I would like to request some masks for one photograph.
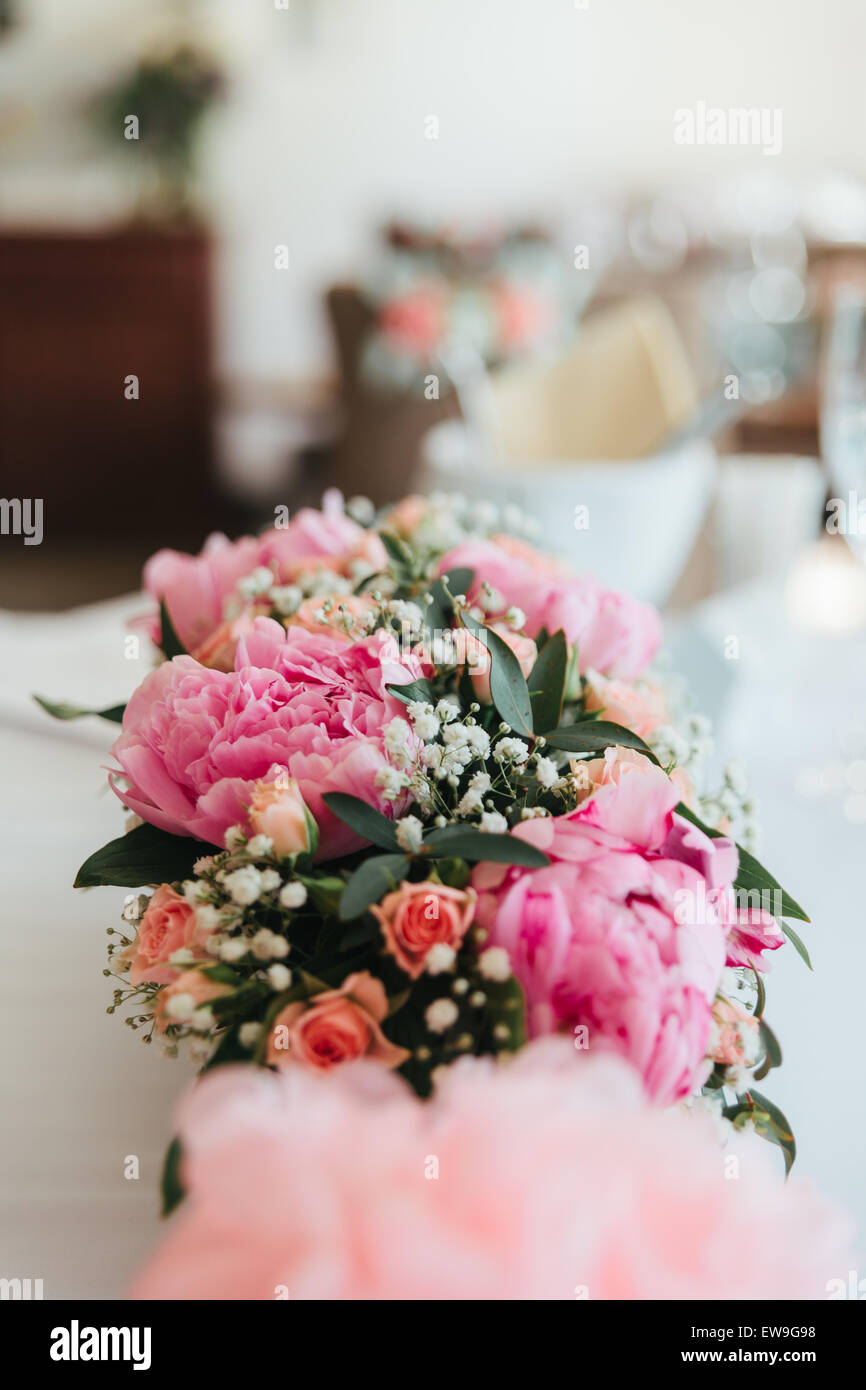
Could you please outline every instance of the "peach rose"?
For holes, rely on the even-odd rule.
[[[473,890],[463,891],[430,881],[417,883],[403,883],[398,890],[386,895],[381,904],[370,909],[381,924],[387,950],[410,977],[417,978],[423,972],[428,951],[439,943],[458,948],[474,916],[477,896]]]
[[[666,719],[666,708],[663,692],[655,685],[645,683],[638,687],[624,680],[609,679],[594,671],[588,671],[586,675],[585,706],[588,711],[602,710],[604,719],[630,729],[640,737],[646,740]]]
[[[203,947],[209,933],[198,926],[195,911],[186,900],[168,885],[163,884],[154,892],[139,925],[137,936],[124,954],[130,964],[129,975],[130,984],[136,986],[144,982],[167,984],[175,980],[180,973],[180,968],[168,964],[168,958],[172,953],[184,947],[192,949],[195,954],[203,958]]]
[[[314,820],[301,794],[296,779],[288,778],[283,781],[268,782],[258,781],[254,787],[249,807],[248,818],[253,835],[265,835],[273,841],[275,853],[281,858],[316,849],[317,832]]]
[[[296,612],[284,620],[286,628],[298,626],[310,632],[341,636],[348,641],[354,641],[367,636],[371,630],[365,619],[376,612],[378,607],[377,602],[367,595],[333,594],[306,599],[302,602]],[[328,600],[333,605],[323,620],[318,615]],[[347,633],[345,622],[347,614],[351,622]]]
[[[711,1038],[710,1055],[712,1061],[735,1067],[752,1065],[757,1058],[758,1052],[759,1021],[747,1010],[735,1002],[720,996],[715,1001],[713,1010],[714,1032]]]
[[[638,751],[619,745],[607,747],[601,757],[585,760],[572,759],[570,765],[571,771],[578,783],[578,801],[582,802],[602,786],[618,785],[627,773],[643,774],[654,767],[650,759]]]
[[[222,622],[191,654],[201,665],[223,672],[232,672],[235,668],[235,655],[238,640],[254,631],[255,617],[268,614],[271,606],[260,604],[247,608],[234,619]]]
[[[457,629],[454,633],[456,651],[460,664],[468,668],[475,696],[479,703],[487,704],[492,703],[490,683],[491,659],[486,643],[465,629]],[[491,624],[491,630],[501,637],[517,658],[524,677],[528,679],[538,655],[535,640],[515,632],[504,624]]]
[[[231,992],[232,988],[230,984],[210,979],[198,969],[189,969],[181,974],[163,989],[157,997],[154,1008],[158,1029],[161,1033],[173,1022],[180,1022],[167,1009],[170,1000],[180,996],[188,996],[190,1000],[190,1012],[218,997]]]
[[[379,1026],[387,1015],[388,1004],[384,986],[366,970],[348,976],[340,988],[319,994],[308,1000],[288,1004],[276,1017],[269,1033],[266,1057],[268,1063],[281,1070],[294,1063],[321,1070],[366,1056],[393,1068],[400,1066],[411,1053],[389,1042]]]
[[[389,510],[384,519],[384,526],[405,539],[411,539],[420,525],[429,509],[429,502],[424,496],[417,494],[410,494]]]

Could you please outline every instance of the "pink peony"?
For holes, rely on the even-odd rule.
[[[385,569],[388,558],[378,534],[362,527],[345,514],[341,494],[333,488],[324,494],[322,510],[303,508],[282,528],[274,527],[257,537],[244,537],[231,543],[223,534],[212,534],[197,557],[168,549],[157,552],[144,566],[143,589],[157,600],[164,600],[179,640],[203,664],[227,671],[233,668],[234,645],[256,611],[231,611],[241,603],[238,582],[260,568],[272,570],[275,584],[287,584],[304,571],[326,568],[349,578],[357,561],[371,572]],[[157,613],[143,622],[154,643],[160,643],[160,623]]]
[[[693,913],[682,921],[681,897],[698,898],[705,883],[732,871],[726,844],[703,837],[705,845],[676,834],[678,818],[672,814],[680,793],[660,769],[648,764],[597,790],[572,814],[523,822],[513,832],[550,856],[550,866],[535,871],[484,863],[473,870],[472,883],[479,894],[477,921],[488,929],[491,943],[505,948],[527,997],[529,1027],[532,1035],[586,1026],[589,1049],[613,1049],[629,1059],[643,1078],[648,1094],[663,1105],[689,1094],[703,1080],[713,1001],[725,959],[726,931],[719,912]]]
[[[487,541],[464,541],[449,552],[439,563],[439,574],[460,566],[473,570],[474,578],[469,597],[476,600],[485,581],[502,597],[502,612],[515,605],[526,613],[526,632],[535,638],[543,628],[551,635],[562,627],[568,642],[577,644],[581,669],[593,668],[606,675],[629,679],[639,676],[653,658],[661,638],[660,618],[654,608],[623,593],[607,590],[589,576],[574,575],[525,543],[499,538]]]
[[[160,550],[147,561],[143,575],[143,589],[157,601],[164,600],[177,635],[187,651],[193,651],[210,639],[226,617],[225,603],[235,592],[238,581],[256,569],[260,544],[254,537],[244,537],[231,543],[225,535],[215,533],[208,538],[201,553],[195,556],[168,549]],[[150,635],[158,644],[160,636],[160,620],[156,615],[148,624]]]
[[[406,684],[421,673],[411,656],[401,664],[395,639],[380,631],[351,646],[336,636],[309,633],[295,627],[286,633],[278,623],[262,618],[239,644],[235,672],[224,673],[204,668],[187,656],[162,664],[144,680],[129,702],[113,752],[130,785],[127,791],[114,787],[123,802],[144,819],[172,833],[190,835],[220,846],[230,825],[245,823],[256,783],[275,780],[283,769],[295,780],[321,831],[317,857],[328,859],[360,847],[363,841],[328,811],[321,797],[328,791],[349,792],[388,812],[376,775],[387,766],[381,729],[404,708],[384,689],[388,683]]]
[[[323,1077],[297,1067],[279,1074],[247,1068],[217,1068],[188,1094],[178,1115],[188,1196],[172,1220],[166,1236],[130,1291],[132,1298],[234,1300],[718,1300],[820,1299],[829,1277],[850,1268],[849,1223],[802,1179],[781,1180],[777,1155],[755,1135],[733,1134],[724,1151],[705,1117],[649,1108],[625,1065],[613,1058],[586,1058],[560,1039],[534,1043],[504,1068],[484,1059],[464,1059],[447,1070],[430,1102],[419,1102],[398,1078],[364,1060]],[[739,1181],[728,1181],[730,1153],[739,1157]]]

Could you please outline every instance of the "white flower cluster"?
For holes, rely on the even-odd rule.
[[[413,534],[413,545],[420,550],[427,550],[441,554],[468,538],[484,538],[502,531],[528,540],[537,538],[541,529],[537,520],[516,506],[509,504],[501,507],[489,500],[472,500],[459,493],[447,493],[439,491],[431,494],[428,504]]]

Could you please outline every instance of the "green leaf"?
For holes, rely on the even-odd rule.
[[[461,614],[463,623],[487,648],[490,659],[490,686],[492,702],[503,720],[516,732],[530,738],[533,736],[533,713],[528,687],[518,660],[506,642],[490,628],[477,622],[465,612]]]
[[[769,1116],[770,1127],[760,1126],[758,1132],[782,1148],[785,1160],[786,1175],[790,1172],[796,1157],[796,1143],[790,1123],[782,1111],[759,1092],[749,1087],[747,1095],[753,1103]]]
[[[758,891],[762,893],[768,891],[781,893],[781,909],[780,916],[788,916],[808,923],[810,919],[801,906],[782,889],[781,884],[747,851],[737,844],[739,855],[739,868],[734,888],[747,892]]]
[[[338,876],[309,876],[301,874],[296,874],[298,881],[302,883],[307,890],[309,898],[314,908],[324,917],[333,916],[337,914],[340,899],[346,882]]]
[[[416,702],[422,702],[432,704],[436,703],[432,688],[429,681],[423,677],[412,682],[401,685],[390,684],[385,687],[391,694],[405,704]]]
[[[773,1031],[762,1017],[759,1023],[760,1036],[764,1049],[764,1059],[759,1069],[754,1072],[755,1079],[761,1080],[771,1069],[781,1067],[783,1059],[780,1045]]]
[[[402,570],[411,564],[412,557],[411,552],[404,541],[391,533],[383,531],[379,533],[383,545],[390,559]]]
[[[363,913],[371,904],[379,902],[384,895],[393,889],[406,877],[412,860],[403,855],[387,854],[366,859],[353,874],[346,885],[340,901],[339,914],[341,920],[349,921]]]
[[[425,619],[426,626],[433,632],[450,629],[453,625],[453,597],[460,594],[468,594],[474,579],[474,572],[469,568],[455,567],[433,582],[429,590],[432,603],[426,606]]]
[[[165,599],[160,600],[160,620],[161,624],[160,647],[167,660],[172,660],[175,656],[189,654],[177,634],[169,614]]]
[[[809,923],[810,919],[796,901],[791,898],[776,879],[746,850],[738,844],[739,865],[734,887],[747,894],[753,892],[772,892],[781,894],[781,909],[778,916],[789,916]],[[681,801],[675,809],[677,813],[690,821],[711,838],[720,838],[724,833],[707,825]],[[811,965],[802,943],[792,935],[791,939],[811,970]]]
[[[602,720],[586,720],[545,733],[544,737],[550,746],[559,750],[574,753],[601,753],[608,747],[616,745],[634,749],[644,754],[658,766],[658,759],[646,743],[634,732],[615,723]]]
[[[144,824],[108,843],[89,857],[78,871],[73,885],[80,888],[107,885],[135,887],[180,881],[190,876],[195,861],[200,857],[218,852],[217,847],[190,838],[173,835],[148,824]]]
[[[82,707],[60,702],[54,702],[38,695],[33,695],[34,701],[39,705],[50,715],[59,720],[67,721],[89,716],[95,716],[114,723],[121,723],[125,711],[126,705],[118,705],[99,710]]]
[[[783,933],[790,941],[796,951],[809,969],[813,971],[813,968],[807,948],[797,933],[788,923],[783,920],[780,924]]]
[[[557,727],[561,716],[568,662],[568,648],[564,632],[560,629],[551,637],[540,651],[527,683],[529,688],[534,730],[540,734]]]
[[[534,846],[514,835],[485,833],[475,827],[467,825],[452,825],[433,830],[424,840],[424,849],[448,857],[459,857],[471,862],[494,862],[519,865],[532,868],[543,867],[550,863],[548,857]]]
[[[399,848],[393,823],[379,811],[361,799],[349,794],[336,792],[323,794],[322,800],[336,816],[364,839],[386,850],[395,850]]]
[[[183,1155],[180,1139],[175,1138],[171,1141],[165,1156],[161,1178],[161,1215],[166,1218],[180,1203],[186,1195],[180,1174]]]

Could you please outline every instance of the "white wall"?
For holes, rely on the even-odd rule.
[[[308,377],[329,366],[329,346],[319,298],[322,286],[362,264],[375,220],[399,210],[435,217],[558,214],[567,239],[570,212],[586,185],[653,187],[659,180],[713,181],[740,164],[791,172],[830,166],[866,173],[862,60],[866,45],[866,5],[854,0],[589,0],[585,11],[570,0],[290,0],[289,11],[276,10],[275,0],[206,0],[193,6],[223,52],[234,79],[232,100],[211,121],[206,140],[208,197],[225,238],[220,267],[220,358],[230,373]],[[86,52],[97,67],[108,52],[107,27],[123,45],[162,7],[155,0],[31,0],[31,10],[49,23],[55,64],[68,64],[70,51]],[[777,160],[750,149],[684,148],[673,142],[673,111],[702,101],[719,106],[781,107],[785,147]],[[287,273],[273,269],[274,245],[288,243],[293,264]],[[438,142],[425,139],[425,118],[434,113],[441,123]]]

